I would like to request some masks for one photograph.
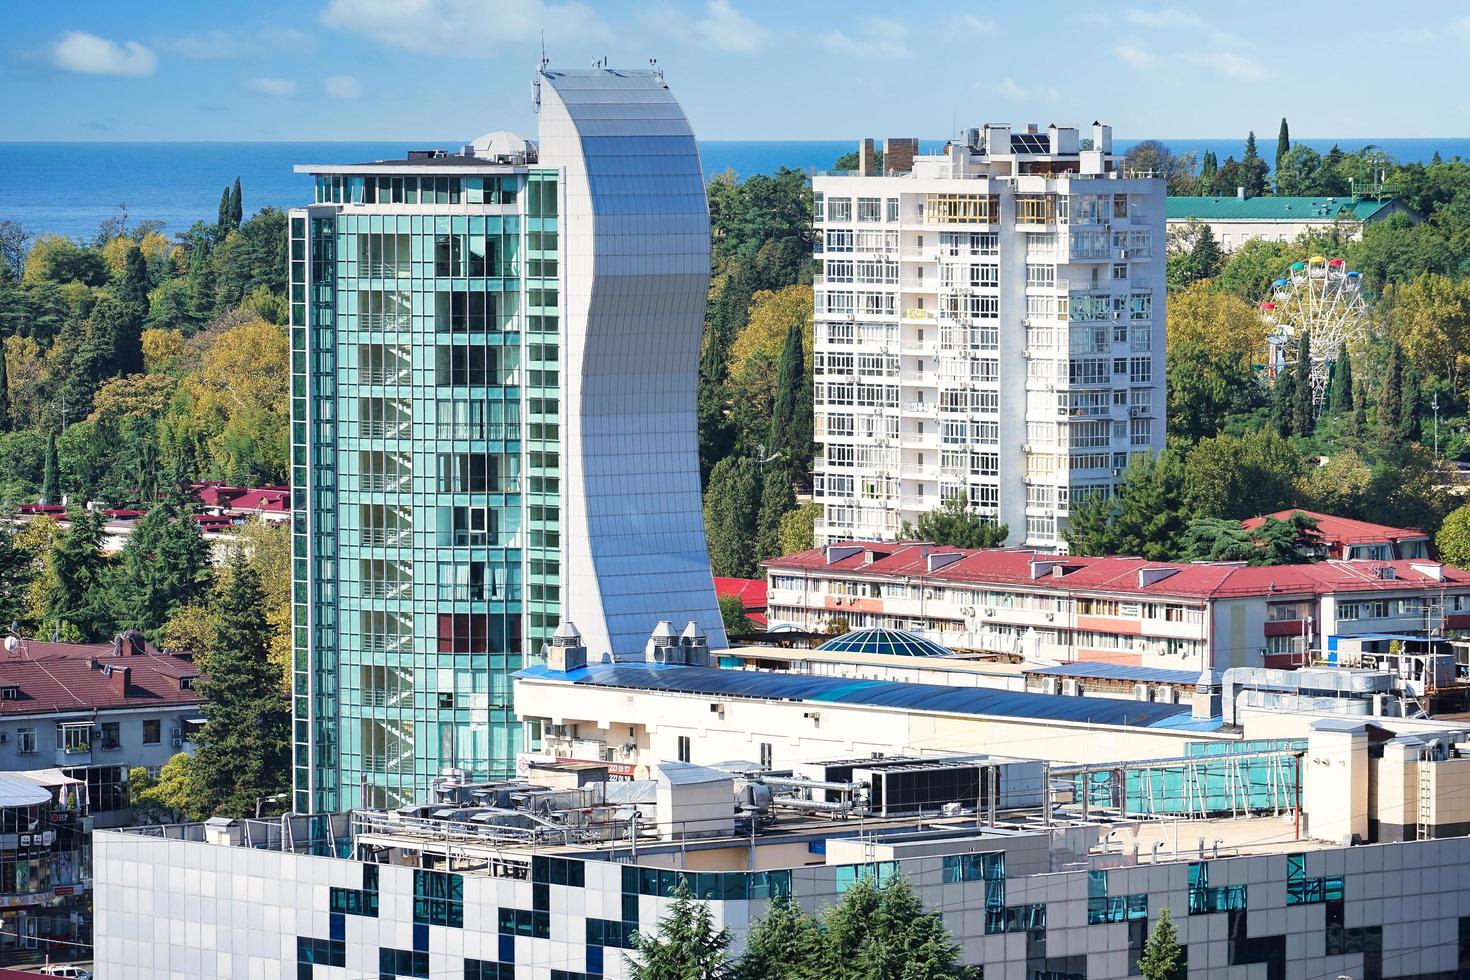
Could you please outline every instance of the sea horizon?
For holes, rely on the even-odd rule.
[[[104,140],[0,141],[0,220],[14,220],[34,235],[54,233],[87,240],[125,204],[131,221],[160,220],[170,237],[186,230],[198,221],[214,222],[221,189],[240,177],[246,215],[265,207],[290,208],[311,202],[310,176],[293,173],[293,165],[354,162],[399,157],[409,148],[459,149],[463,138],[412,138],[364,140],[167,140]],[[732,170],[739,178],[772,173],[783,166],[809,173],[830,168],[838,156],[857,148],[859,137],[840,139],[705,139],[698,142],[706,178]],[[1326,138],[1306,137],[1292,142],[1325,152],[1336,144],[1349,153],[1373,145],[1401,162],[1426,162],[1434,156],[1470,158],[1470,137]],[[1201,137],[1159,139],[1177,153],[1214,151],[1222,162],[1229,155],[1241,156],[1244,139]],[[1270,165],[1274,158],[1275,138],[1257,138],[1261,154]],[[1115,152],[1124,152],[1144,138],[1113,137]],[[928,153],[943,146],[942,139],[920,139],[921,150]]]

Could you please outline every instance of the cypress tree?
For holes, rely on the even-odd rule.
[[[784,453],[783,464],[803,473],[810,455],[813,428],[810,401],[802,396],[808,384],[802,338],[802,325],[794,321],[789,325],[777,368],[777,379],[772,406],[770,430],[767,449],[771,453]]]
[[[231,230],[239,230],[243,220],[243,208],[241,182],[238,176],[234,181],[230,194],[229,205],[230,210],[229,219]]]
[[[228,231],[232,213],[231,189],[228,184],[223,190],[218,208],[217,223],[218,238],[223,239]]]
[[[1297,375],[1293,366],[1285,366],[1278,373],[1273,384],[1270,417],[1272,427],[1282,438],[1290,436],[1292,429],[1294,409],[1296,401],[1296,389]]]
[[[57,456],[56,434],[53,430],[48,435],[44,459],[41,498],[42,503],[50,504],[59,502],[61,494],[60,490],[59,471]]]
[[[1400,435],[1404,442],[1416,441],[1421,439],[1419,423],[1421,412],[1421,380],[1417,369],[1410,363],[1404,367],[1399,427]]]
[[[1334,364],[1334,374],[1331,392],[1330,411],[1332,415],[1345,415],[1353,412],[1354,396],[1351,360],[1345,343],[1343,341]]]
[[[1259,155],[1253,131],[1248,134],[1243,157],[1240,164],[1241,182],[1246,189],[1248,195],[1253,197],[1263,195],[1266,190],[1268,168],[1264,160]]]
[[[1275,170],[1279,174],[1284,160],[1291,147],[1287,119],[1283,116],[1281,120],[1275,156]]]
[[[1402,437],[1401,427],[1403,410],[1403,372],[1401,356],[1398,345],[1393,343],[1390,348],[1383,387],[1377,407],[1377,432],[1380,455],[1385,458],[1395,457],[1401,447]]]
[[[269,627],[265,613],[265,595],[258,574],[251,568],[242,548],[230,560],[227,577],[211,604],[215,622],[214,638],[200,665],[208,679],[200,683],[200,693],[208,704],[207,721],[197,738],[197,749],[190,766],[192,790],[186,808],[192,816],[215,815],[237,817],[252,815],[257,800],[289,789],[290,767],[290,705],[280,693],[279,671],[268,661]]]
[[[1206,151],[1203,156],[1198,181],[1198,193],[1204,195],[1210,193],[1218,170],[1218,160],[1216,154],[1212,151]]]
[[[8,373],[6,363],[4,342],[0,339],[0,432],[9,432],[12,426],[10,408],[10,401],[8,389]]]
[[[754,462],[742,456],[724,458],[714,465],[704,500],[705,523],[709,556],[715,575],[750,578],[756,575],[755,547],[760,491],[759,481]]]
[[[1360,385],[1354,393],[1351,421],[1349,431],[1352,436],[1360,439],[1364,437],[1367,431],[1366,396],[1365,387]]]
[[[1292,411],[1292,429],[1297,435],[1305,437],[1312,435],[1315,427],[1315,415],[1311,374],[1312,368],[1309,333],[1303,333],[1301,337],[1295,374]]]

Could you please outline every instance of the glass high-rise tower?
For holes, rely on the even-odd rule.
[[[598,70],[539,73],[540,142],[494,132],[453,153],[410,153],[405,160],[297,167],[315,176],[315,203],[291,212],[295,808],[305,811],[402,804],[424,797],[434,776],[451,765],[478,779],[510,776],[521,734],[511,703],[511,676],[566,617],[578,624],[593,659],[636,655],[659,620],[696,621],[717,647],[724,640],[703,538],[695,430],[695,383],[709,271],[708,214],[697,150],[687,120],[658,72]]]

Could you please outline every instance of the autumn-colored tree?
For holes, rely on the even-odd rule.
[[[1417,368],[1422,376],[1444,378],[1454,390],[1460,393],[1465,366],[1470,363],[1470,281],[1456,280],[1433,273],[1423,273],[1411,281],[1398,286],[1389,286],[1385,293],[1383,307],[1394,338],[1411,364]]]
[[[1206,284],[1197,284],[1172,294],[1168,301],[1166,347],[1170,355],[1181,345],[1196,345],[1216,357],[1231,355],[1243,358],[1257,357],[1265,346],[1266,329],[1255,307],[1238,297],[1213,290]]]

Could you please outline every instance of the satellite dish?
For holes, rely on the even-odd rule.
[[[19,647],[19,640],[14,636],[9,636],[5,638],[5,647],[7,651],[13,653]]]

